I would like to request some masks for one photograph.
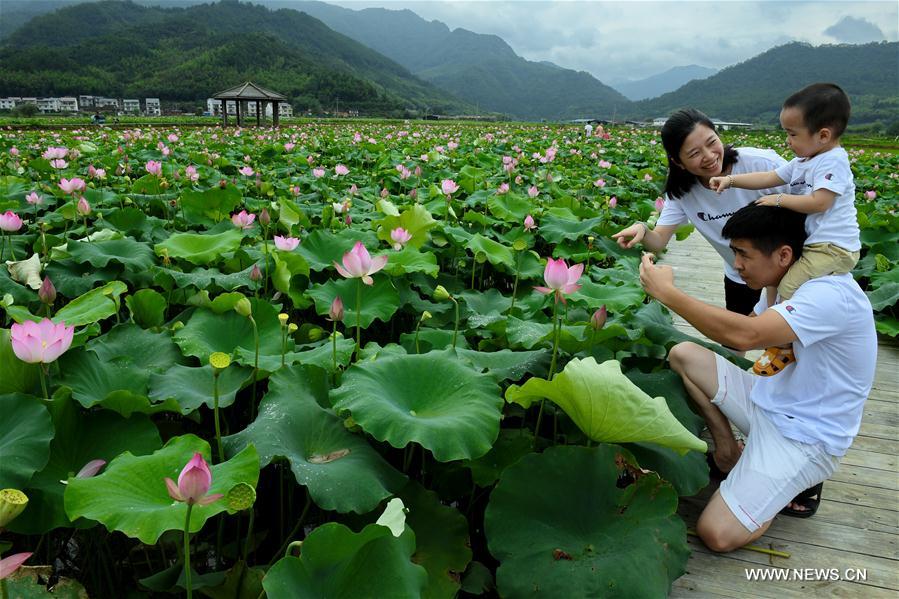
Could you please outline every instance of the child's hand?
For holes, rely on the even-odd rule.
[[[730,177],[727,176],[711,177],[709,183],[709,187],[715,192],[720,193],[730,187]]]
[[[769,194],[771,195],[766,195],[759,198],[753,203],[764,206],[774,206],[779,207],[780,204],[778,200],[779,195],[783,194]]]

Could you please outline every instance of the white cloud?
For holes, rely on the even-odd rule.
[[[865,19],[858,19],[851,16],[844,16],[841,20],[825,30],[824,34],[834,38],[838,41],[846,43],[864,43],[874,41],[879,41],[886,38],[880,28]]]
[[[719,69],[751,58],[774,46],[796,40],[817,44],[851,41],[866,24],[882,32],[883,38],[895,42],[899,36],[899,4],[896,0],[871,2],[835,1],[654,1],[580,2],[558,1],[451,1],[360,0],[334,2],[339,5],[354,9],[376,6],[392,9],[409,8],[427,20],[439,19],[451,28],[461,27],[478,33],[495,34],[502,38],[520,55],[530,60],[549,60],[563,67],[588,71],[601,80],[639,79],[682,65],[696,64]]]

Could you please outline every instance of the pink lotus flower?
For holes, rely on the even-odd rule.
[[[459,189],[458,185],[451,179],[445,179],[441,181],[441,190],[444,195],[449,196],[454,193]]]
[[[51,168],[60,169],[64,169],[68,166],[68,162],[62,159],[55,159],[50,161]]]
[[[151,160],[146,163],[145,168],[148,173],[152,175],[157,177],[161,176],[162,172],[162,166],[161,162]]]
[[[334,170],[335,170],[336,175],[341,176],[345,175],[349,173],[349,169],[344,165],[343,164],[339,164],[337,165],[336,165]]]
[[[26,321],[20,324],[16,323],[12,325],[10,334],[13,351],[18,358],[27,363],[51,363],[70,348],[73,339],[74,327],[67,327],[64,322],[56,324],[49,319],[45,318],[39,322]]]
[[[525,231],[530,231],[536,229],[536,225],[534,219],[529,213],[525,218],[523,223]]]
[[[523,182],[521,175],[517,175],[515,179],[515,183],[520,186]]]
[[[340,275],[346,278],[361,278],[364,284],[369,285],[374,284],[371,275],[383,269],[389,258],[385,255],[372,258],[362,242],[356,242],[352,250],[344,254],[342,258],[342,265],[333,263]]]
[[[14,554],[0,560],[0,580],[3,580],[15,572],[33,553],[31,552],[24,552],[22,553]]]
[[[254,174],[254,170],[249,166],[245,166],[237,170],[239,173],[247,177],[249,177],[253,175]]]
[[[20,152],[17,147],[16,149],[14,146],[9,149],[9,154],[13,156],[19,156]]]
[[[81,179],[76,177],[71,179],[62,178],[57,186],[67,194],[73,194],[84,190],[86,186],[85,182]]]
[[[877,196],[877,195],[876,191],[872,190],[867,190],[864,195],[866,199],[870,200],[874,200]]]
[[[105,466],[107,462],[101,459],[96,459],[90,461],[81,468],[75,476],[77,478],[89,478],[94,476]]]
[[[247,213],[246,210],[242,210],[242,211],[231,216],[231,220],[234,226],[245,230],[251,228],[256,217],[256,214]]]
[[[598,164],[600,168],[607,168],[611,167],[611,162],[610,162],[603,160],[599,160]]]
[[[358,193],[358,189],[356,185],[357,184],[352,184],[349,190],[349,194],[351,195],[355,195]]]
[[[290,152],[294,149],[295,145],[294,143],[289,142],[284,144],[284,149],[286,152]]]
[[[661,197],[657,197],[655,201],[655,210],[659,212],[661,212],[664,207],[664,201]]]
[[[291,193],[295,196],[301,195],[300,194],[301,190],[299,186],[293,186],[291,189]]]
[[[508,193],[510,189],[508,183],[503,183],[497,188],[496,193],[498,195],[502,195]]]
[[[42,202],[42,198],[38,193],[33,191],[25,197],[28,204],[35,205],[40,205]]]
[[[390,236],[393,242],[394,249],[398,251],[402,249],[409,240],[411,240],[412,236],[408,231],[401,227],[397,227],[391,231]]]
[[[197,452],[185,466],[178,477],[177,487],[173,480],[167,477],[164,479],[170,496],[175,501],[204,506],[212,503],[223,497],[223,494],[207,495],[212,481],[211,472],[201,453]]]
[[[604,304],[602,307],[594,312],[591,318],[590,325],[595,330],[600,330],[604,325],[607,319],[607,309]]]
[[[645,182],[646,181],[652,181],[653,178],[651,174],[646,173],[643,178]]]
[[[286,237],[275,235],[273,239],[275,245],[278,250],[285,251],[289,252],[292,251],[299,245],[300,241],[298,238],[290,237]]]
[[[179,137],[175,134],[173,133],[168,135],[167,139],[170,143],[174,143],[178,141]]]
[[[91,212],[91,207],[87,200],[83,197],[81,197],[76,205],[76,209],[78,213],[82,216],[88,216]]]
[[[313,170],[313,174],[315,178],[320,178],[324,176],[325,174],[325,169],[323,168],[316,168],[314,169]]]
[[[7,232],[16,232],[23,226],[23,222],[21,218],[10,210],[5,211],[7,212],[0,214],[0,230]]]
[[[616,196],[612,196],[609,201],[609,207],[614,209],[617,205],[618,201]]]
[[[540,193],[538,188],[534,185],[532,185],[528,190],[528,196],[531,198],[536,198],[539,194]]]
[[[65,158],[68,153],[68,149],[64,147],[49,147],[42,155],[43,158],[48,160],[61,159]]]
[[[544,279],[547,285],[546,287],[536,286],[534,289],[541,293],[545,294],[554,293],[557,300],[565,301],[563,296],[574,292],[582,287],[577,282],[583,273],[584,265],[580,264],[573,265],[569,268],[563,259],[554,260],[549,257],[544,272]]]
[[[343,320],[344,316],[344,305],[340,296],[336,296],[332,302],[329,311],[328,320],[335,322],[339,322]]]
[[[190,165],[185,168],[185,177],[191,181],[191,182],[195,182],[199,180],[199,175],[197,169],[192,165]]]
[[[603,188],[606,184],[606,182],[601,178],[600,178],[595,181],[594,182],[594,186],[598,188]]]

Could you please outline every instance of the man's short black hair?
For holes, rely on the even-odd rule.
[[[813,134],[824,128],[830,128],[835,138],[839,138],[845,130],[850,117],[851,109],[849,98],[840,87],[832,83],[814,83],[795,93],[785,100],[783,108],[796,108],[802,113],[804,126]]]
[[[769,256],[782,245],[790,245],[795,259],[800,258],[807,235],[805,229],[805,214],[782,208],[753,204],[745,206],[732,215],[722,229],[722,236],[726,239],[744,239],[750,241],[756,249]]]

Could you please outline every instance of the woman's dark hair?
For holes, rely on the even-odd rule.
[[[670,198],[677,199],[683,196],[697,181],[697,177],[677,164],[678,156],[685,139],[700,123],[715,132],[715,125],[705,114],[695,109],[690,108],[679,110],[671,115],[661,129],[662,143],[667,155],[668,163],[668,173],[664,191]],[[725,146],[722,164],[724,170],[738,161],[738,153],[731,145]]]

